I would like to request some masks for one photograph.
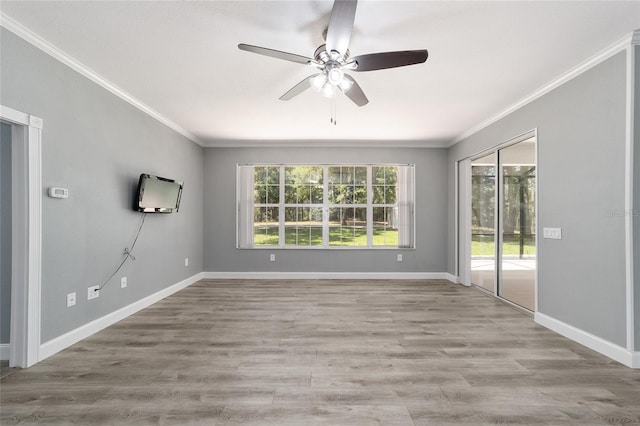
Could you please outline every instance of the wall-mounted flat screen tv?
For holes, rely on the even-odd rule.
[[[177,212],[179,208],[183,186],[183,182],[148,174],[141,174],[139,180],[135,201],[134,210],[147,213],[168,213]]]

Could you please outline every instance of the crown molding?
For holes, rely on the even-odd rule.
[[[41,50],[85,77],[122,99],[146,114],[190,140],[198,145],[203,146],[202,142],[193,134],[128,93],[124,90],[92,70],[87,66],[44,39],[12,18],[1,12],[0,13],[0,26],[8,30],[32,45]]]
[[[524,98],[495,115],[462,133],[450,142],[447,146],[450,147],[454,145],[516,111],[569,81],[620,52],[625,50],[631,44],[640,44],[640,29],[627,35],[600,52],[596,54],[567,72],[561,75]]]
[[[245,140],[223,139],[212,139],[203,141],[204,148],[447,148],[447,141],[445,140],[350,140]]]

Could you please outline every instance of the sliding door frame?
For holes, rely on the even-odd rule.
[[[495,233],[494,241],[496,262],[494,291],[487,293],[521,310],[528,312],[538,312],[538,288],[539,214],[539,198],[538,189],[540,177],[538,163],[538,156],[539,144],[537,127],[510,139],[457,161],[457,176],[462,175],[466,180],[470,180],[471,174],[471,161],[495,153],[496,157],[495,163],[496,173],[496,210],[494,219]],[[531,311],[498,295],[501,282],[502,220],[498,205],[502,200],[502,173],[499,167],[501,163],[499,150],[506,148],[532,138],[535,142],[535,162],[536,166],[535,193],[535,224],[536,230],[535,243],[536,249],[534,283],[534,311]],[[471,251],[471,235],[469,225],[462,222],[470,218],[471,208],[471,189],[468,182],[462,182],[463,178],[458,178],[457,192],[459,201],[457,212],[457,234],[463,242],[458,247],[457,256],[460,267],[459,273],[463,284],[462,278],[466,277],[471,285],[471,265],[470,261]],[[469,168],[466,172],[462,171],[463,168]]]

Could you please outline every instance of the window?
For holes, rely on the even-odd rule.
[[[377,247],[413,248],[414,165],[244,165],[238,167],[238,248],[276,247],[293,248],[323,248],[346,247],[364,248]]]

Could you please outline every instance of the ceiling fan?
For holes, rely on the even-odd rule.
[[[302,64],[315,66],[320,72],[304,79],[280,97],[280,100],[289,100],[310,88],[320,91],[327,97],[332,97],[338,90],[342,92],[358,106],[364,106],[369,102],[363,91],[356,81],[344,71],[348,70],[357,72],[379,70],[423,63],[427,60],[428,50],[397,51],[368,54],[350,57],[349,44],[352,32],[357,4],[357,0],[335,0],[333,6],[328,27],[324,34],[325,44],[318,47],[315,52],[313,58],[262,47],[239,43],[238,48],[242,50]]]

